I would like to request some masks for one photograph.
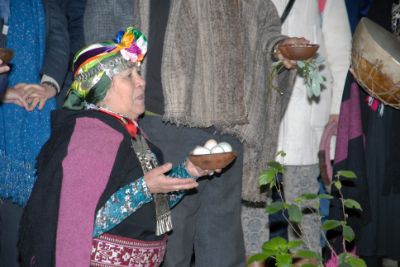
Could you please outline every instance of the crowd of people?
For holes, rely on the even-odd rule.
[[[349,220],[356,233],[355,246],[357,254],[370,266],[382,266],[384,258],[400,262],[400,250],[395,244],[400,235],[398,221],[400,195],[398,179],[400,172],[397,162],[400,156],[397,138],[400,129],[396,122],[399,111],[370,96],[358,85],[351,72],[351,35],[361,17],[366,16],[397,36],[400,32],[400,2],[396,0],[238,0],[230,1],[200,0],[121,0],[117,1],[89,0],[0,0],[2,30],[0,45],[15,52],[11,62],[0,61],[0,73],[7,81],[1,83],[0,124],[0,262],[2,266],[115,266],[216,267],[245,266],[247,257],[261,250],[262,243],[276,234],[292,240],[300,238],[286,225],[277,233],[271,228],[272,220],[265,212],[265,205],[270,202],[270,192],[258,184],[258,176],[276,156],[277,151],[285,151],[286,157],[277,159],[286,167],[281,180],[286,201],[292,201],[306,192],[318,194],[321,187],[318,153],[322,136],[328,125],[337,128],[336,152],[331,150],[335,170],[351,169],[359,176],[355,186],[344,187],[343,193],[359,201],[366,212]],[[320,70],[326,79],[320,97],[308,96],[304,79],[296,71],[297,62],[285,57],[280,48],[286,45],[304,45],[319,44],[318,56],[323,62]],[[188,156],[194,148],[210,139],[230,143],[237,156],[227,168],[214,170],[203,169],[191,162]],[[307,241],[304,246],[323,256],[320,218],[314,214],[306,214],[300,224]],[[285,68],[272,77],[270,73],[279,60]],[[329,217],[338,217],[337,206],[333,200]],[[385,108],[374,109],[372,103]]]

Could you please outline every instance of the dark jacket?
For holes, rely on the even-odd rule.
[[[21,262],[21,266],[31,266],[33,260],[37,266],[44,267],[55,266],[55,253],[61,186],[63,178],[63,161],[67,155],[70,141],[73,134],[77,118],[87,117],[98,119],[124,136],[117,150],[116,158],[110,158],[114,163],[106,186],[97,204],[96,213],[114,193],[120,188],[143,176],[139,161],[131,147],[131,137],[119,122],[111,116],[95,111],[73,111],[59,110],[52,113],[52,135],[43,148],[37,160],[37,167],[38,177],[22,216],[20,224],[19,246]],[[154,202],[150,202],[139,209],[117,226],[107,232],[115,235],[144,240],[155,240],[160,239],[154,235],[156,226]],[[160,151],[149,143],[151,149],[160,158]],[[82,161],[82,166],[91,168]],[[108,144],[106,139],[103,144],[99,144],[100,146]],[[71,242],[79,242],[79,240],[71,240]]]
[[[59,0],[42,0],[46,15],[46,51],[41,73],[49,76],[56,80],[61,89],[70,63],[69,62],[72,57],[84,44],[83,33],[83,14],[85,9],[86,1],[84,0],[69,0],[65,1]]]

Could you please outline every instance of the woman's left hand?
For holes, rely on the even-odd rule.
[[[213,170],[204,170],[193,164],[190,160],[186,160],[186,168],[189,174],[194,177],[199,177],[203,176],[210,175],[210,176],[214,174],[214,172],[220,173],[222,171],[221,169]]]

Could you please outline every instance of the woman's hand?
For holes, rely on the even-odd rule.
[[[294,44],[303,45],[311,43],[306,39],[304,38],[290,37],[292,38],[288,38],[281,41],[276,45],[276,51],[274,51],[275,55],[276,58],[281,61],[287,69],[292,69],[296,67],[297,62],[293,60],[288,59],[283,56],[279,49],[280,46],[285,45],[292,45]]]
[[[151,193],[166,193],[176,191],[186,190],[194,188],[198,186],[198,183],[194,179],[190,178],[184,178],[186,179],[178,178],[172,178],[164,175],[164,173],[170,171],[172,167],[172,163],[166,163],[149,171],[144,177],[144,179],[148,188]]]
[[[26,109],[27,110],[29,110],[29,105],[24,96],[24,92],[23,88],[19,87],[20,88],[7,88],[2,99],[2,102],[7,103],[12,103],[22,107]]]
[[[24,108],[28,111],[33,111],[37,105],[40,111],[43,108],[47,100],[55,96],[56,92],[55,89],[48,85],[28,84],[23,83],[19,83],[13,88],[8,88],[5,93],[2,101],[6,103],[13,103],[20,106]]]
[[[21,83],[16,85],[15,88],[22,88],[24,92],[24,97],[27,103],[29,104],[28,111],[33,111],[37,105],[40,111],[45,105],[47,100],[55,96],[57,92],[54,88],[46,84],[39,85],[37,84],[25,84]]]

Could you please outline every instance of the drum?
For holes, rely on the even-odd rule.
[[[367,18],[362,18],[357,27],[353,37],[352,58],[352,67],[354,76],[358,83],[372,96],[378,99],[384,103],[400,110],[400,41],[391,33]]]

